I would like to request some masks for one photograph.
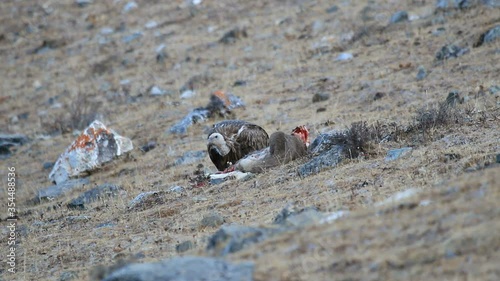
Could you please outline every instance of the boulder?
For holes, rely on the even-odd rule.
[[[99,167],[103,164],[111,161],[116,157],[121,155],[133,149],[133,145],[131,140],[121,136],[112,130],[107,128],[104,124],[96,120],[86,128],[58,159],[49,175],[49,179],[57,184],[67,181],[69,178],[78,176],[83,173],[91,171]]]

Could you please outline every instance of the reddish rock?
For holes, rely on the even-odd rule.
[[[57,184],[64,182],[70,178],[95,169],[128,151],[132,150],[133,145],[130,139],[121,136],[112,130],[107,128],[101,122],[96,120],[86,128],[58,159],[49,175],[49,179]]]

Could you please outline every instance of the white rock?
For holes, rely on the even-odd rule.
[[[108,129],[99,121],[95,120],[76,139],[57,160],[49,176],[49,180],[59,184],[67,180],[72,177],[76,177],[82,173],[93,170],[121,155],[133,149],[133,145],[131,140],[121,136],[112,130]]]
[[[138,8],[138,4],[136,2],[132,1],[133,2],[129,2],[124,6],[123,10],[124,12],[128,12],[133,9]]]
[[[335,60],[338,61],[346,61],[351,60],[353,59],[353,55],[349,53],[342,53],[340,54],[339,54]]]
[[[191,90],[187,90],[183,92],[180,97],[182,99],[189,99],[195,96],[196,94],[196,92]]]
[[[157,86],[153,86],[152,88],[151,86],[150,94],[154,96],[163,95],[167,92],[166,91],[162,89]]]
[[[158,23],[156,21],[152,20],[150,21],[148,21],[145,25],[146,28],[148,29],[152,29],[157,27],[158,25]]]

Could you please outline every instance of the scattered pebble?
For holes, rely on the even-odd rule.
[[[390,24],[398,23],[406,21],[408,21],[409,17],[408,18],[408,13],[405,11],[398,11],[391,16],[390,20]]]
[[[216,213],[210,213],[212,214],[205,215],[202,219],[200,223],[200,227],[217,227],[221,225],[225,222],[225,219],[220,215]]]
[[[413,150],[412,149],[411,147],[405,147],[403,148],[397,149],[393,149],[388,151],[385,160],[387,162],[393,161],[401,157],[406,155]]]
[[[169,189],[172,193],[173,192],[179,193],[184,191],[184,188],[181,186],[174,186]]]
[[[103,35],[108,35],[113,33],[114,31],[114,29],[110,27],[105,27],[101,29],[100,32]]]
[[[236,41],[240,39],[245,38],[248,36],[246,29],[242,28],[235,28],[225,33],[221,39],[219,41],[220,43],[227,44],[232,44],[236,42]]]
[[[349,53],[342,53],[338,55],[335,60],[338,61],[346,61],[351,60],[353,59],[353,55]]]
[[[326,9],[326,12],[330,14],[338,11],[339,9],[337,5],[334,5]]]
[[[27,143],[29,140],[25,135],[19,134],[4,134],[0,133],[0,159],[5,159],[9,158],[12,154],[14,150],[14,149]]]
[[[482,43],[489,43],[495,41],[499,38],[500,38],[500,25],[498,25],[496,26],[482,34],[481,35],[477,42],[474,45],[474,47],[478,47],[482,45],[484,44]]]
[[[37,196],[34,200],[37,204],[45,200],[50,201],[63,195],[74,189],[76,189],[89,184],[90,182],[89,178],[83,178],[81,179],[76,179],[68,180],[62,183],[38,190]]]
[[[95,201],[104,199],[114,197],[118,195],[124,191],[121,187],[111,184],[102,184],[87,191],[82,194],[76,198],[70,201],[67,205],[68,208],[73,209],[80,209],[82,210],[87,208],[86,205]]]
[[[84,7],[88,5],[93,3],[93,0],[77,0],[75,1],[78,6],[80,7]]]
[[[216,256],[224,256],[241,250],[251,245],[262,241],[270,237],[274,234],[279,233],[280,229],[261,228],[245,226],[233,224],[223,226],[208,239],[207,251]]]
[[[146,152],[150,152],[149,151],[154,149],[155,147],[156,149],[156,142],[154,141],[149,141],[148,143],[144,145],[140,148],[141,150],[142,151],[146,153]]]
[[[167,94],[167,91],[160,88],[161,87],[156,86],[152,86],[149,92],[150,92],[151,95],[155,96],[159,96]]]
[[[441,48],[436,54],[435,56],[436,60],[440,61],[441,60],[446,60],[450,58],[456,58],[468,53],[470,49],[466,48],[463,48],[456,45],[450,44],[451,45],[446,45]]]
[[[196,92],[192,90],[187,90],[183,92],[180,96],[181,99],[190,99],[196,96]]]
[[[206,157],[206,153],[207,154],[205,150],[201,150],[197,151],[189,151],[185,152],[182,156],[176,159],[174,163],[175,166],[192,164],[197,162],[201,160]]]
[[[321,92],[313,95],[312,101],[313,103],[325,101],[329,99],[330,98],[330,94],[322,92]]]
[[[178,253],[182,253],[194,248],[194,245],[192,241],[187,240],[187,241],[182,242],[176,245],[176,252]]]
[[[149,21],[145,24],[145,28],[150,29],[156,28],[158,25],[158,23],[156,21],[152,20],[150,21]]]
[[[53,167],[55,163],[53,162],[44,162],[43,165],[43,169],[46,170],[53,168]]]
[[[422,80],[427,76],[427,72],[424,66],[420,66],[419,65],[418,70],[416,77],[417,81],[421,81]]]
[[[134,9],[138,8],[138,4],[136,2],[132,1],[133,2],[129,2],[124,6],[123,11],[124,12],[126,13]]]
[[[125,43],[129,43],[135,40],[139,39],[143,36],[142,32],[135,32],[135,33],[128,35],[122,37],[122,42]]]

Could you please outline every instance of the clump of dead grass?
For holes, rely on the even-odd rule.
[[[99,102],[94,101],[90,99],[89,95],[79,92],[64,108],[68,109],[57,114],[50,119],[51,120],[42,121],[42,128],[50,134],[55,134],[59,133],[62,134],[71,132],[75,130],[81,130],[85,128],[99,116],[99,110],[102,104]]]

